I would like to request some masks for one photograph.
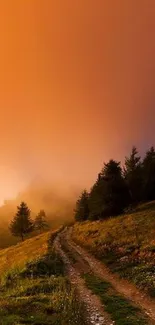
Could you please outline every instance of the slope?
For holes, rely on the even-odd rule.
[[[134,282],[137,286],[152,297],[155,297],[155,202],[151,202],[139,206],[131,213],[103,221],[79,223],[74,225],[72,237],[75,242],[86,248],[98,258],[104,262],[113,272],[118,272],[121,277],[127,278]]]
[[[55,243],[67,267],[68,273],[72,284],[77,287],[81,301],[85,302],[88,313],[93,324],[103,324],[107,325],[111,324],[122,325],[142,325],[155,324],[155,300],[154,302],[147,298],[137,289],[127,281],[121,280],[117,276],[113,274],[99,261],[84,249],[72,241],[71,236],[71,229],[66,229],[57,236]]]
[[[53,241],[58,231],[54,232],[48,233],[27,240],[23,243],[0,251],[0,325],[21,325],[25,324],[36,325],[72,325],[77,324],[81,325],[85,324],[85,320],[83,318],[83,306],[81,305],[75,292],[72,288],[68,279],[64,273],[64,265],[62,260],[58,253],[56,253],[53,247]]]
[[[23,242],[5,249],[0,250],[0,273],[1,279],[3,275],[4,276],[5,272],[8,272],[8,270],[17,268],[21,268],[29,261],[35,259],[33,258],[38,258],[43,255],[47,252],[47,242],[50,234],[51,233],[47,232],[43,234],[35,237],[34,237]]]

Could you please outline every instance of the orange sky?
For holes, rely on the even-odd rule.
[[[60,182],[70,185],[90,186],[95,179],[102,166],[102,162],[112,157],[121,160],[130,150],[132,145],[136,143],[142,151],[148,146],[155,143],[155,51],[155,0],[65,0],[6,0],[0,2],[0,106],[1,110],[0,121],[0,146],[1,150],[0,167],[0,199],[15,194],[34,178],[39,177],[55,182]]]

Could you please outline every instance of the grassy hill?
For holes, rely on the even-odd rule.
[[[0,277],[4,276],[6,272],[10,272],[11,269],[19,269],[23,267],[28,262],[34,259],[36,259],[42,256],[43,255],[47,252],[47,241],[50,235],[50,233],[48,232],[43,234],[27,240],[14,246],[12,246],[8,248],[0,250]]]
[[[147,291],[150,296],[155,297],[155,201],[138,206],[134,211],[125,215],[114,217],[104,221],[77,223],[73,229],[73,239],[78,243],[85,247],[110,267],[113,272],[118,272],[121,277],[125,277],[129,279],[142,289]]]
[[[64,274],[64,266],[60,257],[53,248],[53,240],[57,232],[47,233],[37,236],[22,243],[0,251],[0,325],[21,325],[25,324],[38,325],[65,325],[78,323],[80,325],[84,324],[82,313],[83,308],[78,301],[76,293],[72,290],[68,279]]]

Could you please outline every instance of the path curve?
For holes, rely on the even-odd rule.
[[[86,321],[88,325],[92,324],[95,325],[111,325],[115,324],[110,318],[110,317],[104,310],[99,298],[90,291],[85,285],[85,283],[81,276],[81,275],[77,268],[73,267],[71,262],[67,255],[63,249],[61,244],[62,236],[64,239],[64,236],[65,232],[60,232],[57,236],[54,242],[54,247],[58,253],[59,253],[62,258],[66,268],[67,275],[69,276],[71,284],[76,288],[78,292],[79,298],[85,304],[87,317],[86,315]]]
[[[133,302],[136,305],[141,308],[141,309],[150,319],[153,325],[154,323],[155,325],[155,300],[152,299],[145,294],[127,280],[123,279],[120,278],[119,275],[112,273],[103,263],[98,260],[93,256],[85,249],[75,243],[72,239],[72,230],[71,228],[67,231],[66,232],[65,239],[70,247],[80,255],[89,265],[91,269],[94,273],[95,274],[106,281],[111,283],[115,290],[126,298]]]

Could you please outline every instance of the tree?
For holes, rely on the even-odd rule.
[[[84,221],[88,219],[89,214],[89,210],[88,203],[89,195],[87,191],[85,190],[84,190],[79,198],[76,203],[75,216],[75,220],[78,221]]]
[[[40,211],[36,217],[35,220],[34,224],[36,229],[39,230],[40,233],[49,227],[47,222],[46,219],[46,215],[44,210],[40,210]]]
[[[105,193],[105,181],[103,176],[101,172],[100,174],[99,172],[98,177],[95,183],[92,187],[89,196],[89,219],[91,220],[95,220],[100,219],[103,217],[104,205],[104,198],[103,200]]]
[[[142,167],[141,158],[138,154],[136,147],[133,147],[131,152],[130,157],[126,157],[125,159],[124,176],[128,186],[130,192],[131,202],[131,203],[135,204],[141,201],[142,197],[142,181],[143,183],[142,176]]]
[[[10,224],[10,226],[9,228],[11,232],[14,236],[21,237],[22,241],[24,240],[24,236],[29,233],[33,231],[33,222],[31,219],[30,215],[30,211],[28,207],[25,202],[21,202],[20,206],[17,206],[17,212]]]
[[[110,160],[107,164],[104,164],[104,169],[103,167],[102,173],[104,180],[105,184],[104,197],[104,210],[103,217],[107,217],[120,214],[123,213],[124,209],[128,206],[129,202],[129,192],[122,174],[122,170],[120,164],[121,163],[114,160]]]
[[[146,153],[146,154],[143,161],[143,194],[144,200],[154,200],[155,198],[155,151],[154,147],[151,147]]]
[[[97,180],[90,193],[89,207],[90,211],[90,219],[102,219],[110,216],[117,215],[123,212],[125,207],[129,204],[129,192],[124,179],[122,175],[122,170],[120,166],[120,163],[113,160],[111,160],[106,164],[105,164],[100,174],[99,175]]]

